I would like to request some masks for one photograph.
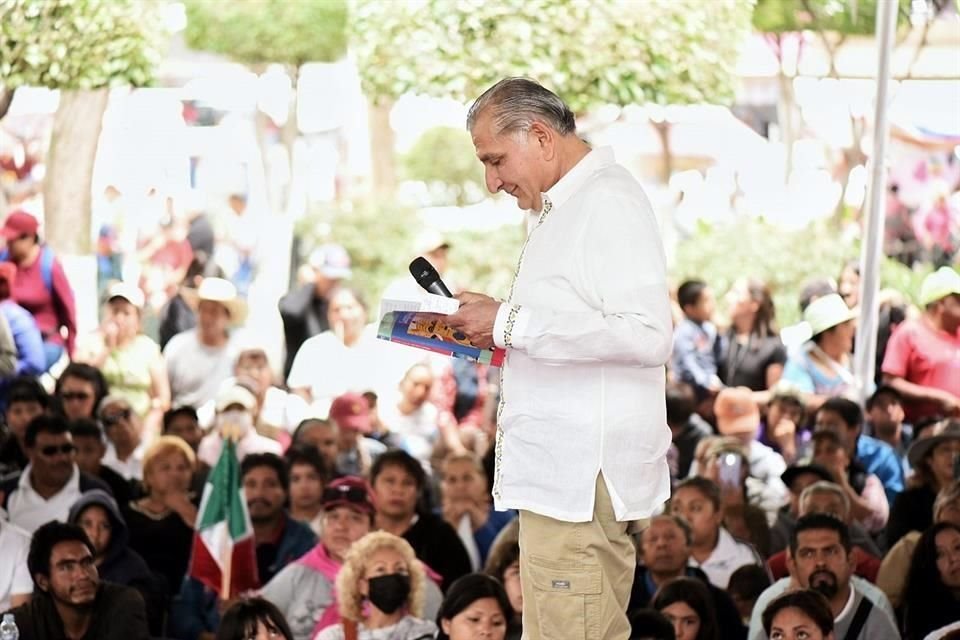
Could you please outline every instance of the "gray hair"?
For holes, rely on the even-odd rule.
[[[662,520],[669,521],[676,525],[682,532],[688,546],[692,546],[693,540],[693,535],[691,526],[685,519],[675,514],[663,513],[652,517],[647,525],[640,532],[640,540],[642,544],[643,535],[655,521]]]
[[[501,80],[484,92],[470,107],[467,117],[467,130],[471,132],[479,115],[490,108],[493,119],[495,136],[504,133],[526,133],[536,120],[547,125],[562,135],[573,134],[576,129],[574,114],[561,98],[535,81],[521,77],[509,77]]]
[[[805,511],[804,506],[806,502],[812,495],[820,493],[829,493],[838,496],[842,501],[844,508],[845,516],[849,518],[850,510],[850,502],[849,498],[841,487],[837,483],[826,481],[819,481],[804,489],[800,496],[799,503],[799,508],[801,512]]]

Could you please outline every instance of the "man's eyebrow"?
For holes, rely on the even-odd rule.
[[[484,153],[478,156],[479,160],[484,163],[490,161],[502,158],[503,154]]]

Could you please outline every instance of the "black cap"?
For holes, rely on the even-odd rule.
[[[801,475],[807,473],[816,475],[822,480],[832,482],[834,481],[834,477],[831,472],[821,465],[816,463],[804,463],[796,464],[789,467],[781,474],[781,479],[788,488],[792,488],[792,483]]]

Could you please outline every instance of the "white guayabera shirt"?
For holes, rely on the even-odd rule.
[[[582,522],[593,519],[596,475],[602,470],[618,521],[649,517],[670,495],[670,480],[666,457],[671,441],[665,413],[665,368],[672,346],[672,325],[664,255],[656,217],[639,183],[614,160],[612,149],[602,148],[591,151],[544,195],[544,209],[523,250],[510,298],[499,310],[494,329],[494,342],[509,351],[502,373],[502,395],[497,434],[494,497],[497,510],[524,509],[563,521]]]

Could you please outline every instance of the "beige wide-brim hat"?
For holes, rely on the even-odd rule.
[[[186,288],[182,290],[182,294],[189,304],[195,308],[201,302],[205,301],[217,303],[226,308],[230,317],[231,324],[235,326],[241,326],[245,323],[247,315],[247,306],[245,301],[240,298],[234,285],[225,279],[211,277],[204,279],[196,290]]]
[[[850,320],[855,319],[858,315],[857,311],[849,308],[843,298],[838,294],[830,294],[812,301],[804,312],[804,320],[810,327],[812,336],[816,336],[823,332]]]

